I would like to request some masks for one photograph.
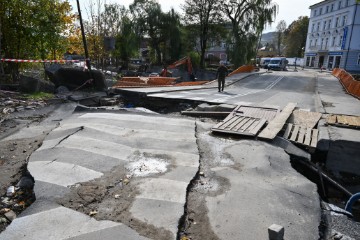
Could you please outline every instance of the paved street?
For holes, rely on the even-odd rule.
[[[308,71],[293,72],[293,70],[289,70],[288,72],[272,72],[253,75],[235,83],[225,88],[225,91],[220,93],[216,90],[217,82],[210,85],[216,88],[193,91],[182,91],[159,93],[152,93],[151,89],[147,95],[147,96],[151,97],[181,99],[186,99],[216,103],[225,103],[240,104],[238,103],[278,106],[282,108],[289,102],[298,102],[298,107],[312,110],[316,110],[317,106],[316,83],[316,78],[314,72]],[[228,78],[226,81],[227,84],[231,83],[239,78],[239,75]]]
[[[35,126],[30,126],[7,138],[12,140],[34,137],[42,129],[50,131],[42,145],[29,159],[28,169],[35,179],[36,202],[15,219],[7,229],[0,234],[0,239],[154,239],[175,239],[186,235],[194,239],[268,239],[268,226],[275,224],[285,227],[285,239],[318,239],[321,215],[320,202],[316,185],[295,170],[291,164],[291,157],[281,148],[274,144],[248,139],[233,139],[212,134],[211,129],[217,121],[163,115],[130,111],[75,110],[75,103],[58,108],[45,122]],[[216,82],[201,90],[175,91],[171,88],[137,89],[149,97],[164,98],[188,99],[221,103],[246,103],[260,105],[284,106],[289,102],[297,102],[300,108],[328,112],[332,111],[331,104],[321,105],[325,100],[344,112],[360,113],[358,100],[344,94],[336,79],[325,73],[321,75],[314,71],[290,72],[258,73],[243,79],[246,75],[235,75],[226,81],[233,84],[227,87],[224,93],[217,93]],[[341,99],[326,92],[331,84]],[[310,155],[299,149],[300,155],[310,161]],[[359,133],[352,131],[351,138],[360,139]],[[337,137],[341,137],[341,130],[334,130]],[[333,138],[331,130],[329,138]]]

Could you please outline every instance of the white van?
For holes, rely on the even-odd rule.
[[[288,62],[285,57],[274,57],[276,58],[271,58],[271,59],[268,65],[268,69],[278,70],[282,70],[285,71],[286,69],[286,65],[287,67]]]

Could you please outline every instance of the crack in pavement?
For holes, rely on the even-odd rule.
[[[68,135],[63,138],[54,146],[51,148],[53,149],[59,145],[64,141],[70,137],[71,136],[79,132],[80,131],[84,130],[84,126],[80,126],[79,129],[78,129],[74,132]]]

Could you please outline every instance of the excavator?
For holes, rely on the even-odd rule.
[[[194,81],[195,79],[195,77],[193,73],[192,65],[190,57],[187,56],[187,57],[182,58],[179,60],[166,67],[165,65],[164,68],[159,75],[163,77],[171,77],[172,75],[172,73],[167,69],[173,69],[179,66],[186,64],[188,73],[191,81]]]

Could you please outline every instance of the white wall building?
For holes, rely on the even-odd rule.
[[[310,6],[311,11],[305,53],[306,66],[310,67],[331,69],[339,67],[351,72],[360,72],[360,4],[355,2],[357,0],[326,0]]]

